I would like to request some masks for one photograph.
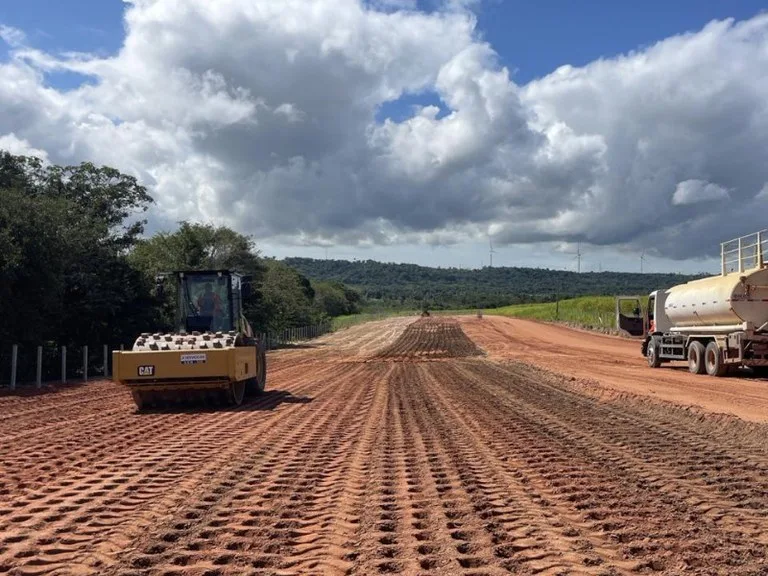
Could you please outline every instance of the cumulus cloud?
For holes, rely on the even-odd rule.
[[[673,205],[686,205],[712,201],[728,199],[729,195],[726,189],[716,184],[696,179],[691,179],[679,183],[677,186],[672,198]]]
[[[713,22],[699,32],[672,37],[641,52],[600,60],[581,68],[564,66],[524,86],[516,85],[491,46],[479,38],[471,0],[445,0],[427,14],[412,0],[272,0],[255,3],[244,0],[131,0],[125,13],[126,37],[120,52],[106,58],[83,54],[50,55],[27,45],[22,32],[0,26],[0,37],[11,45],[10,59],[0,65],[0,146],[42,150],[54,161],[94,160],[134,173],[148,185],[157,201],[157,221],[189,218],[224,223],[261,238],[287,243],[446,244],[494,234],[494,244],[533,242],[586,242],[627,248],[637,246],[670,257],[685,258],[716,250],[718,238],[764,227],[759,219],[768,202],[764,189],[768,176],[762,157],[768,141],[768,15],[741,22]],[[433,93],[442,105],[418,107],[406,119],[377,119],[381,107],[404,96]],[[47,73],[71,71],[90,80],[75,90],[62,91],[49,87]],[[714,215],[711,204],[728,197]]]
[[[45,150],[37,149],[31,146],[29,142],[23,139],[19,139],[13,132],[2,136],[0,136],[0,150],[4,150],[14,155],[35,156],[39,158],[43,161],[47,161],[47,153]]]

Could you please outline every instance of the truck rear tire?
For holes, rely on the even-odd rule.
[[[729,369],[723,360],[720,348],[715,341],[710,341],[706,348],[705,355],[705,365],[706,371],[710,376],[723,377]]]
[[[705,347],[700,341],[694,341],[689,345],[687,357],[688,359],[689,371],[694,374],[703,374],[706,372],[705,359]]]

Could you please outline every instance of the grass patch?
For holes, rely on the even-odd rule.
[[[615,306],[615,296],[590,296],[562,300],[558,303],[523,304],[483,310],[483,315],[496,315],[555,322],[561,322],[591,328],[616,329]],[[333,331],[367,322],[395,317],[419,315],[420,311],[405,310],[370,313],[363,313],[355,315],[333,318]],[[463,310],[430,310],[430,316],[476,315],[478,309],[467,309]],[[633,304],[625,301],[622,305],[622,312],[628,315],[632,313]]]
[[[576,324],[587,327],[616,328],[615,309],[615,297],[609,296],[600,296],[598,297],[582,297],[560,301],[559,303],[547,303],[515,305],[483,311],[489,315],[497,315]],[[622,307],[624,313],[630,313],[632,308],[631,303],[624,303]]]

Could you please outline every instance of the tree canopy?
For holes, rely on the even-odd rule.
[[[303,273],[318,285],[325,282],[338,282],[359,292],[368,308],[411,309],[450,309],[491,308],[520,303],[546,301],[588,295],[646,294],[655,289],[664,288],[699,277],[676,274],[639,274],[612,272],[581,273],[535,268],[509,267],[488,267],[477,270],[425,267],[412,264],[385,263],[369,260],[364,261],[324,260],[305,258],[286,258],[285,264]]]
[[[133,177],[106,166],[98,167],[88,162],[73,166],[46,165],[39,159],[0,151],[0,312],[4,320],[0,325],[0,343],[41,344],[45,342],[129,344],[141,332],[171,328],[174,310],[171,302],[152,293],[156,273],[187,269],[228,268],[253,277],[253,293],[245,304],[245,313],[256,331],[270,331],[310,324],[342,312],[354,311],[359,295],[345,287],[333,286],[334,294],[343,294],[347,303],[333,302],[325,286],[319,293],[307,277],[276,260],[263,258],[253,239],[226,227],[180,221],[178,229],[143,237],[146,221],[142,216],[154,202],[144,187]]]

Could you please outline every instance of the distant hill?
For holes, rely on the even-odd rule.
[[[645,294],[659,288],[667,288],[702,276],[675,274],[650,274],[607,272],[589,272],[579,273],[539,268],[499,267],[472,270],[453,268],[436,268],[407,264],[383,263],[371,260],[350,262],[345,260],[325,260],[305,258],[286,258],[284,262],[312,280],[337,280],[359,291],[365,299],[368,308],[399,308],[416,309],[426,306],[432,309],[447,309],[488,308],[528,302],[542,302],[571,297],[628,294]]]

